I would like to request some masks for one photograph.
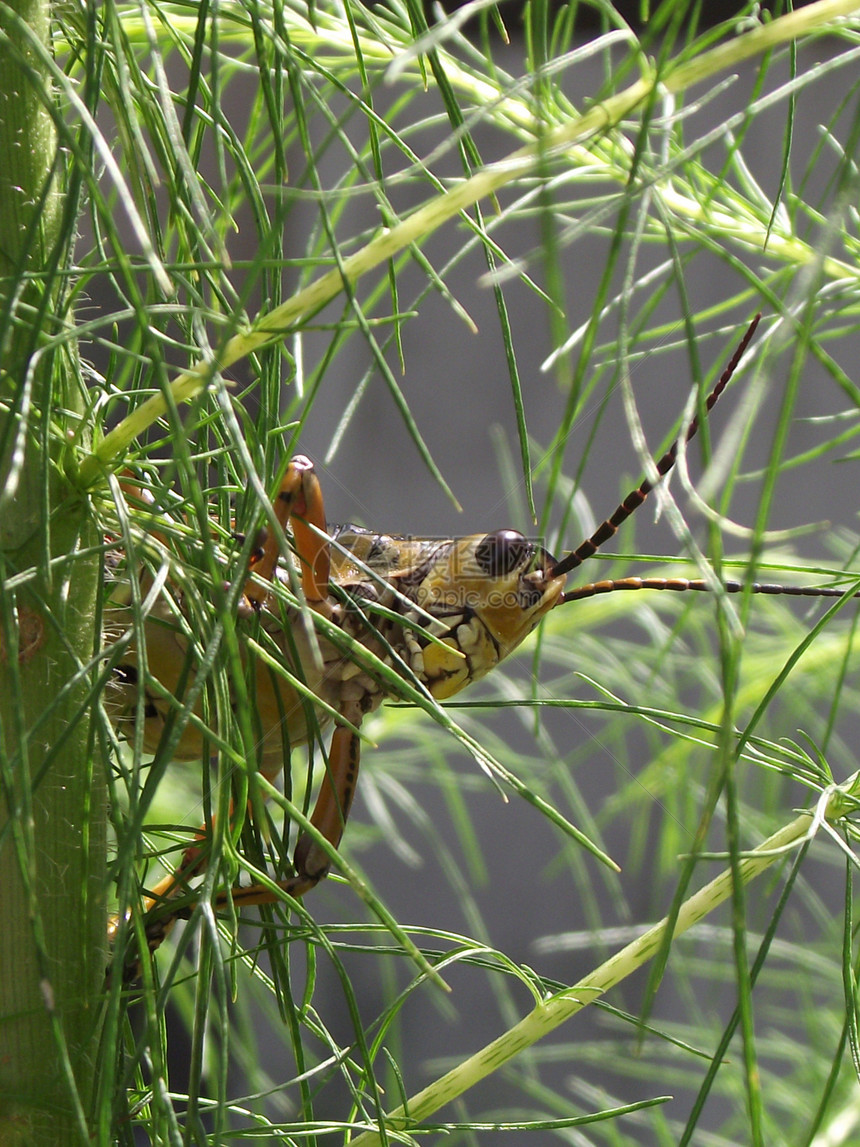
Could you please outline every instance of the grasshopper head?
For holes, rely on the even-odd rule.
[[[552,574],[557,561],[542,547],[514,530],[504,530],[458,539],[434,561],[420,585],[416,598],[418,605],[450,628],[441,636],[449,649],[433,643],[424,649],[425,676],[428,687],[437,699],[451,696],[472,681],[478,679],[511,653],[561,598],[566,578]]]

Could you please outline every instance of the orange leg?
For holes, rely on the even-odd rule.
[[[311,818],[311,823],[335,849],[340,843],[353,799],[358,778],[360,758],[360,739],[352,729],[338,725],[333,734],[328,757],[328,767]],[[328,853],[306,832],[301,832],[293,855],[296,875],[280,882],[278,886],[293,897],[300,898],[328,874],[331,862]],[[268,903],[278,898],[264,885],[233,889],[230,896],[234,902],[242,905]]]
[[[322,780],[320,791],[311,818],[312,825],[336,848],[340,842],[352,803],[358,778],[360,758],[360,740],[356,733],[344,726],[337,726],[332,737],[326,776]],[[293,857],[298,876],[316,883],[327,874],[330,866],[329,855],[306,833],[301,833]]]
[[[325,534],[326,524],[321,487],[314,471],[312,462],[305,456],[297,455],[290,462],[273,505],[275,517],[283,529],[289,523],[302,568],[301,582],[304,596],[312,608],[319,608],[327,599],[330,570],[329,546],[313,527]],[[277,538],[267,532],[262,545],[260,555],[252,564],[252,572],[266,581],[272,581],[280,553]],[[265,588],[250,579],[245,588],[245,596],[256,608],[261,605],[267,596]]]
[[[311,818],[313,825],[335,849],[340,843],[353,799],[358,778],[360,758],[360,740],[357,734],[345,726],[338,725],[333,735],[328,758],[328,767]],[[327,852],[306,832],[301,832],[294,854],[295,874],[275,883],[275,887],[295,898],[300,898],[312,889],[328,874],[331,862]],[[259,884],[233,888],[218,898],[215,907],[224,907],[229,900],[234,906],[242,907],[277,902],[280,898],[271,886]],[[361,718],[359,713],[354,723],[358,724]]]

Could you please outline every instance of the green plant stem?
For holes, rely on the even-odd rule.
[[[415,1095],[385,1117],[386,1128],[391,1132],[413,1129],[429,1116],[491,1074],[582,1010],[661,951],[668,920],[664,918],[572,987],[540,1004],[512,1028]],[[804,813],[776,832],[738,864],[739,879],[745,884],[764,871],[788,850],[807,837],[813,824],[811,814]],[[672,936],[681,935],[729,898],[732,893],[732,871],[728,868],[684,903],[677,916]],[[858,781],[855,777],[830,795],[824,814],[829,820],[842,814]],[[382,1142],[379,1131],[369,1130],[348,1141],[351,1147],[371,1147]]]
[[[646,75],[621,92],[547,133],[539,142],[529,144],[481,170],[388,229],[290,299],[256,321],[252,328],[229,339],[213,361],[198,362],[171,384],[171,403],[186,402],[202,391],[217,370],[225,370],[263,346],[284,339],[298,322],[312,315],[370,271],[392,259],[411,244],[422,242],[443,224],[509,184],[532,174],[548,157],[584,144],[591,136],[611,129],[651,99],[655,85],[666,91],[678,93],[740,63],[803,36],[826,31],[828,23],[860,10],[860,0],[821,0],[746,33],[660,75]],[[135,438],[167,411],[168,399],[156,394],[113,429],[81,463],[78,478],[83,488],[98,483],[120,460]],[[814,250],[801,241],[770,236],[768,242],[770,252],[802,265],[816,257]],[[691,217],[697,218],[701,210],[666,184],[660,191]],[[751,235],[731,217],[722,221],[727,230],[758,247],[764,243],[764,235]],[[853,277],[855,269],[833,258],[824,260],[826,273],[833,277]]]
[[[0,489],[0,1144],[60,1147],[92,1142],[88,1114],[94,1096],[97,1022],[105,962],[104,871],[104,780],[93,768],[88,719],[88,676],[82,669],[96,652],[95,609],[100,563],[86,503],[67,485],[57,465],[82,408],[73,345],[56,352],[49,341],[63,312],[61,278],[53,273],[64,261],[63,213],[57,149],[48,103],[51,97],[32,39],[49,40],[49,7],[43,0],[18,0],[0,6]]]

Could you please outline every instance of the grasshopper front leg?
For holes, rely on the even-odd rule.
[[[328,588],[330,576],[330,548],[325,538],[326,522],[321,488],[310,459],[299,454],[291,460],[273,503],[274,514],[282,530],[289,524],[301,566],[301,583],[304,596],[311,608],[327,615],[330,611],[328,601]],[[278,536],[266,530],[259,557],[252,562],[251,572],[266,582],[271,582],[280,556]],[[268,596],[268,588],[252,578],[245,587],[244,596],[255,608],[260,608]]]
[[[319,535],[326,532],[326,524],[321,487],[309,459],[299,456],[292,460],[276,500],[276,512],[287,513],[300,562],[303,594],[310,608],[331,617],[329,593],[330,563],[330,545]],[[360,741],[353,729],[337,723],[330,745],[327,770],[311,818],[311,823],[336,848],[341,839],[353,798],[359,770]],[[317,884],[330,870],[329,856],[309,834],[301,833],[294,854],[295,877],[286,882],[292,895],[301,896]],[[358,704],[349,703],[341,709],[344,719],[355,727],[360,724],[363,714]],[[263,575],[271,579],[274,568],[267,557]]]
[[[301,563],[302,590],[308,605],[317,612],[331,617],[330,599],[328,595],[330,572],[330,546],[318,534],[325,533],[326,525],[321,488],[309,459],[299,456],[292,460],[276,500],[276,513],[287,512],[296,550]],[[329,751],[327,768],[311,818],[313,825],[335,849],[341,840],[357,783],[360,758],[360,740],[354,729],[342,724],[336,724]],[[299,837],[294,854],[295,875],[280,885],[293,896],[301,897],[327,875],[331,864],[328,854],[308,833],[303,832]],[[346,702],[341,709],[343,719],[355,728],[362,722],[363,710],[356,702]],[[262,559],[260,573],[270,579],[277,559],[276,542],[274,560],[268,552]]]

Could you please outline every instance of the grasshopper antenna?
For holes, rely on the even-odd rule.
[[[558,562],[550,571],[553,578],[568,573],[589,558],[616,533],[621,524],[643,503],[656,484],[646,478],[638,488],[632,491],[616,509],[585,542]],[[558,604],[618,591],[654,590],[707,592],[712,590],[712,584],[703,579],[630,577],[606,580],[585,584],[561,595]],[[723,581],[721,586],[725,592],[824,598],[860,597],[860,592],[845,591],[836,587],[796,586],[778,584]],[[730,380],[754,334],[761,317],[760,312],[753,319],[721,377],[706,401],[705,414],[709,413]],[[658,482],[675,464],[680,442],[678,438],[657,463]],[[697,416],[691,421],[684,440],[688,443],[699,429],[699,421]]]
[[[570,572],[596,553],[618,530],[621,525],[642,505],[659,480],[671,470],[675,463],[681,440],[679,437],[657,463],[658,478],[655,482],[647,478],[621,502],[612,515],[604,521],[592,535],[577,548],[560,560],[551,570],[551,576],[556,577]],[[760,312],[753,319],[719,380],[705,402],[705,415],[710,412],[732,377],[755,332],[761,318]],[[689,442],[697,433],[700,423],[697,415],[691,422],[684,437],[684,442]],[[563,596],[562,601],[574,600],[577,590]]]
[[[700,579],[668,578],[645,578],[636,576],[586,584],[562,595],[559,604],[617,591],[647,590],[692,591],[708,592],[713,590],[713,583]],[[853,593],[834,587],[799,586],[765,583],[751,583],[732,581],[720,581],[721,588],[728,593],[739,593],[746,592],[765,595],[780,595],[821,598],[842,598],[846,596],[860,597],[860,592]]]

